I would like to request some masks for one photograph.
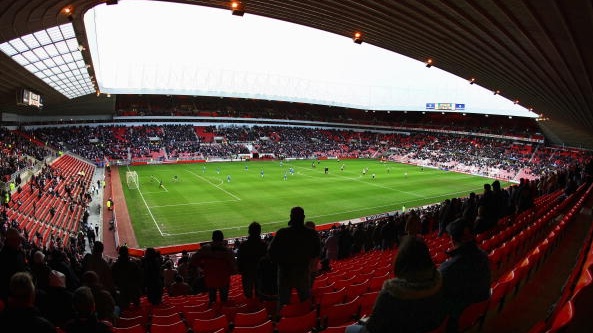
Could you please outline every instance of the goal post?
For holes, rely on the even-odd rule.
[[[127,171],[126,174],[126,180],[128,188],[132,190],[135,189],[139,189],[139,184],[138,175],[136,171]]]

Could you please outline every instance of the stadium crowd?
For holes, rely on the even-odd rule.
[[[506,179],[528,178],[533,179],[568,165],[575,160],[583,161],[588,155],[582,152],[565,149],[555,149],[532,143],[522,144],[512,140],[476,136],[472,137],[451,133],[412,132],[407,134],[330,129],[301,128],[273,126],[248,126],[196,127],[188,125],[146,126],[104,126],[84,128],[49,128],[32,130],[29,134],[61,150],[69,150],[98,163],[107,160],[171,160],[182,159],[199,160],[236,158],[241,154],[253,153],[261,157],[288,158],[314,158],[335,157],[342,158],[383,157],[396,161],[484,175]],[[197,134],[199,130],[211,133],[208,138]],[[73,131],[81,135],[72,135]]]

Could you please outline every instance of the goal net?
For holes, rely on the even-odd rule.
[[[136,171],[127,171],[126,174],[126,179],[127,185],[129,189],[138,189],[139,187],[138,175]]]

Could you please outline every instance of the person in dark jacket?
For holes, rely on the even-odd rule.
[[[347,328],[346,332],[350,333],[359,332],[381,333],[400,332],[406,333],[425,332],[435,329],[444,321],[446,316],[443,305],[442,277],[432,260],[427,246],[423,240],[416,236],[404,236],[399,248],[394,266],[395,278],[386,280],[378,296],[370,317],[361,319],[366,325],[353,325]]]
[[[97,319],[95,315],[95,303],[92,291],[87,287],[80,287],[74,292],[72,305],[74,310],[76,313],[76,318],[68,322],[64,327],[64,331],[68,333],[107,333],[112,332],[110,325]]]
[[[212,236],[212,243],[203,247],[194,254],[191,259],[193,265],[198,266],[203,269],[204,278],[204,282],[209,294],[209,300],[210,304],[215,303],[217,298],[217,291],[220,295],[220,301],[223,303],[227,302],[230,285],[230,278],[236,271],[236,264],[232,250],[227,247],[224,240],[224,236],[222,230],[214,230]]]
[[[142,293],[141,286],[142,272],[138,264],[130,259],[129,254],[129,250],[127,246],[122,246],[118,250],[119,254],[118,258],[111,268],[112,276],[116,288],[119,292],[119,297],[118,301],[121,308],[126,309],[132,302],[137,308],[140,304],[140,297]]]
[[[15,273],[27,271],[26,258],[25,254],[21,248],[22,238],[18,230],[13,228],[9,228],[6,233],[6,237],[4,246],[0,251],[0,299],[6,300],[8,296],[8,288],[10,279]]]
[[[163,283],[160,272],[161,262],[160,254],[153,248],[147,248],[142,261],[143,277],[144,286],[146,291],[147,298],[152,305],[158,305],[162,302],[163,288]]]
[[[491,273],[487,254],[476,245],[469,223],[461,218],[450,223],[447,227],[447,231],[451,238],[453,249],[448,252],[449,259],[442,264],[439,269],[443,277],[444,295],[446,308],[450,317],[448,324],[450,331],[456,331],[458,318],[464,309],[471,304],[487,300],[490,296]]]
[[[304,301],[310,298],[311,294],[310,277],[310,262],[314,259],[320,256],[321,248],[321,243],[318,235],[315,230],[305,227],[304,223],[305,217],[303,208],[299,207],[293,207],[290,216],[289,226],[278,230],[271,243],[269,249],[270,258],[278,264],[278,303],[279,307],[289,303],[292,288],[296,289],[300,300]]]
[[[11,277],[8,287],[8,297],[7,308],[0,313],[0,328],[3,333],[16,333],[25,332],[48,333],[55,333],[57,329],[45,318],[44,318],[34,306],[35,300],[35,288],[30,274],[25,272],[18,272]]]
[[[261,238],[261,225],[256,222],[252,222],[248,228],[248,236],[247,240],[241,243],[238,249],[237,258],[237,266],[242,278],[242,284],[243,292],[246,298],[253,298],[253,291],[256,287],[257,270],[257,266],[262,257],[265,256],[267,249],[267,245]]]

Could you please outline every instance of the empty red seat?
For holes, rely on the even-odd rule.
[[[233,329],[233,333],[273,333],[274,331],[274,326],[272,322],[273,321],[268,320],[258,325],[252,326],[237,326]]]

